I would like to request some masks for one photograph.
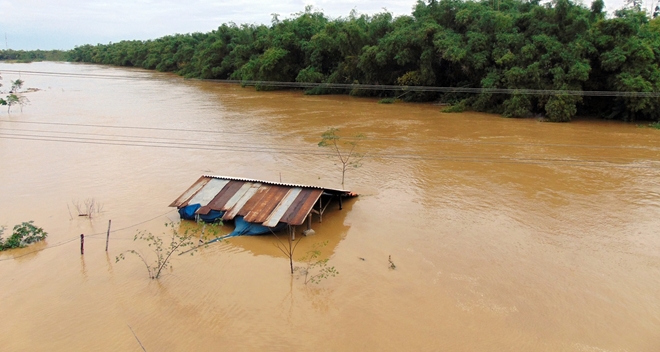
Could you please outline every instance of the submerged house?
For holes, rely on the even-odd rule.
[[[224,221],[234,221],[236,227],[234,231],[225,237],[263,234],[283,229],[288,226],[293,227],[307,223],[308,228],[311,228],[312,214],[316,214],[321,222],[323,214],[330,203],[336,201],[342,210],[342,198],[355,197],[355,193],[345,190],[304,185],[232,177],[203,175],[169,206],[178,208],[181,219],[213,222],[220,219]]]

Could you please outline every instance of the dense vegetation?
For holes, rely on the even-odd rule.
[[[32,62],[35,61],[64,61],[68,58],[68,54],[66,51],[54,50],[50,50],[46,51],[42,50],[35,50],[31,51],[17,50],[7,49],[9,50],[0,50],[0,61]]]
[[[371,16],[352,13],[346,18],[330,19],[309,7],[292,18],[279,20],[275,14],[271,26],[224,24],[210,33],[179,34],[148,41],[125,41],[104,45],[85,45],[70,51],[70,59],[75,61],[138,67],[174,72],[187,77],[214,79],[328,83],[553,90],[643,92],[660,92],[660,18],[650,20],[635,0],[626,8],[606,17],[603,0],[595,0],[589,8],[563,0],[542,4],[537,0],[466,1],[454,0],[417,2],[411,15],[394,18],[386,12]],[[407,101],[441,101],[451,103],[459,109],[465,108],[500,113],[514,118],[539,114],[551,121],[568,121],[578,113],[631,121],[639,119],[660,120],[660,99],[656,97],[600,97],[551,93],[547,95],[466,93],[326,89],[314,88],[308,94],[343,93],[384,97],[396,96]]]
[[[5,228],[0,226],[0,251],[9,249],[25,247],[29,244],[44,240],[47,236],[47,233],[41,228],[34,225],[32,220],[14,226],[12,235],[5,240],[2,238]]]

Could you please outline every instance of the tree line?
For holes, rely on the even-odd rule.
[[[24,63],[36,61],[65,61],[69,58],[69,54],[67,51],[57,50],[32,50],[30,51],[6,49],[8,50],[0,50],[0,61],[12,61]]]
[[[418,1],[410,15],[395,17],[386,12],[369,15],[352,12],[347,17],[332,19],[311,7],[284,20],[274,14],[271,25],[224,24],[209,33],[176,34],[153,40],[79,46],[67,53],[71,61],[138,67],[176,73],[190,78],[323,83],[513,89],[636,92],[660,92],[660,18],[652,18],[633,0],[628,7],[606,15],[603,0],[594,0],[590,7],[564,0],[541,4],[538,0],[490,0],[472,1],[450,0]],[[550,121],[569,121],[576,115],[594,115],[610,119],[660,121],[660,97],[601,97],[553,93],[537,95],[521,94],[457,93],[317,88],[307,89],[306,94],[349,94],[361,96],[395,97],[407,101],[438,101],[450,104],[457,110],[466,109],[496,113],[511,117],[543,116]],[[257,89],[275,89],[263,84]]]

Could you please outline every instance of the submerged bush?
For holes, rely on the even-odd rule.
[[[24,247],[29,244],[43,240],[47,237],[47,233],[41,228],[34,225],[32,220],[18,225],[14,226],[12,235],[4,241],[2,237],[5,227],[0,228],[0,250]]]
[[[458,113],[463,112],[468,109],[467,108],[465,99],[455,104],[449,106],[441,110],[444,113]]]
[[[383,98],[378,101],[379,104],[392,104],[396,102],[396,99],[394,98]]]

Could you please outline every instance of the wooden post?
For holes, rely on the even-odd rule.
[[[290,226],[291,228],[291,239],[294,240],[295,240],[295,226]]]
[[[294,271],[293,263],[293,259],[294,247],[292,239],[290,235],[288,235],[288,258],[289,256],[291,274],[293,275]],[[292,225],[288,225],[287,230],[288,231],[290,230],[291,226]]]
[[[339,210],[342,210],[342,199],[341,195],[338,196],[339,202]]]
[[[322,223],[322,215],[323,211],[322,204],[322,195],[319,199],[319,223]]]
[[[106,245],[105,250],[107,253],[108,249],[109,238],[111,225],[111,220],[109,220],[107,233],[106,240]]]
[[[80,250],[82,256],[84,253],[84,234],[81,234],[80,237],[81,245]]]
[[[309,216],[308,214],[307,228],[308,230],[311,229],[312,225],[312,213],[310,212]]]

